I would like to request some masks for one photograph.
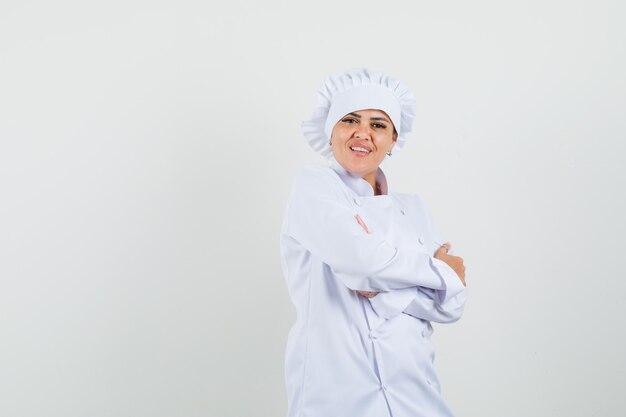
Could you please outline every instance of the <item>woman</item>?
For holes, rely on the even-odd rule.
[[[281,235],[282,263],[290,295],[297,309],[297,320],[289,335],[286,356],[286,378],[290,417],[428,417],[453,415],[441,398],[439,384],[433,368],[434,353],[430,341],[431,321],[445,323],[459,320],[466,296],[463,259],[447,253],[451,245],[443,243],[419,197],[388,191],[386,177],[378,165],[404,144],[415,114],[415,99],[405,85],[383,74],[357,69],[339,75],[331,75],[320,89],[313,118],[303,123],[304,135],[315,150],[330,158],[330,167],[306,166],[296,176],[286,212]]]

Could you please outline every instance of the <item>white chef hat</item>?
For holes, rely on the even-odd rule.
[[[341,74],[330,74],[317,93],[317,97],[313,115],[310,120],[303,121],[301,127],[304,135],[312,148],[323,156],[328,157],[332,156],[332,152],[329,142],[334,126],[342,117],[351,112],[368,109],[376,109],[384,111],[390,118],[398,134],[396,149],[402,148],[412,128],[412,124],[416,114],[416,102],[415,98],[407,86],[400,81],[380,72],[372,72],[364,68],[356,68]]]

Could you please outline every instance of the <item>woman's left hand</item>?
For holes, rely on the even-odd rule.
[[[358,294],[362,296],[367,298],[371,298],[375,297],[378,293],[379,292],[371,291],[356,291],[357,293]]]

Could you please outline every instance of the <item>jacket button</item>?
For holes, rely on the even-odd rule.
[[[377,339],[377,335],[374,331],[370,331],[369,337],[373,340]]]
[[[402,208],[400,211],[402,215],[405,215],[405,212]]]
[[[358,206],[360,206],[360,202],[358,198],[356,197],[353,198],[354,203]]]
[[[419,238],[418,236],[418,242],[423,245],[424,243],[424,238],[420,236]]]

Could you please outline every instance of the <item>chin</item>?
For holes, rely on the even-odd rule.
[[[347,171],[356,176],[362,177],[373,170],[377,168],[365,167],[358,165],[353,164],[348,166]]]

